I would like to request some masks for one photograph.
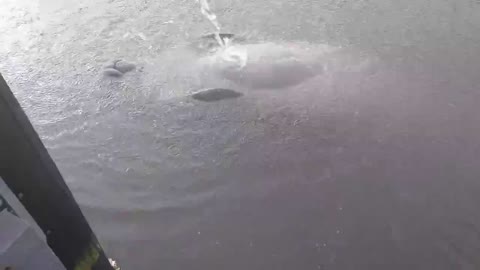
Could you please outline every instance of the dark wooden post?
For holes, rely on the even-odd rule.
[[[68,270],[113,270],[95,236],[60,173],[30,122],[1,75],[0,76],[0,175],[8,186],[35,220],[47,237],[47,243]]]

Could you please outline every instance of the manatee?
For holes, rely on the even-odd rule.
[[[220,33],[218,34],[222,40],[229,39],[231,40],[235,38],[235,35],[231,33]],[[214,40],[216,41],[216,37],[217,33],[209,33],[211,34],[207,34],[200,37],[203,39],[207,39]]]
[[[110,64],[106,65],[105,68],[104,74],[110,76],[118,77],[126,73],[135,69],[136,67],[134,64],[123,60],[115,60]],[[117,70],[120,74],[117,73],[112,70]]]
[[[132,63],[123,60],[119,60],[114,63],[114,68],[124,74],[130,71],[135,70],[136,66]]]
[[[314,48],[306,44],[290,44],[261,43],[257,44],[235,44],[219,50],[213,54],[207,56],[200,60],[201,64],[205,68],[210,68],[214,73],[239,85],[251,89],[279,89],[296,85],[323,73],[325,68],[325,63],[322,58],[325,53],[332,51],[330,48]]]
[[[206,102],[220,101],[220,100],[236,98],[242,96],[243,96],[243,94],[239,92],[230,89],[222,88],[212,88],[208,89],[202,90],[191,95],[193,99]]]
[[[121,72],[117,70],[112,68],[107,67],[103,70],[103,74],[106,76],[115,77],[120,77],[124,74],[122,73]]]
[[[192,44],[193,49],[199,52],[212,52],[216,50],[221,47],[217,39],[217,33],[210,33],[201,36],[197,41]],[[246,41],[245,37],[244,37],[230,33],[218,33],[219,36],[223,44],[223,45],[227,45],[231,43],[238,43]]]

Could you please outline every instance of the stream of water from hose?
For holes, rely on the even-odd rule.
[[[218,22],[216,14],[211,10],[210,5],[208,0],[196,0],[196,2],[199,2],[201,7],[201,12],[212,24],[215,28],[215,38],[219,44],[222,47],[226,45],[224,40],[221,38],[220,33],[221,28],[219,22]]]
[[[222,38],[220,32],[221,34],[221,27],[218,21],[216,14],[212,10],[210,6],[209,0],[196,0],[196,2],[200,3],[201,8],[201,12],[212,24],[215,28],[214,36],[221,49],[220,56],[221,59],[238,68],[243,68],[246,64],[248,57],[246,50],[240,48],[235,46],[229,46],[232,44],[232,40],[228,38]]]

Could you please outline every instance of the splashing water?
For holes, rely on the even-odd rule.
[[[232,40],[228,38],[221,38],[220,33],[221,28],[216,15],[210,8],[209,0],[196,0],[197,3],[200,3],[201,7],[201,13],[212,23],[216,30],[214,34],[216,40],[222,49],[218,53],[221,59],[225,63],[229,63],[229,66],[239,69],[243,68],[246,64],[248,58],[246,50],[239,48],[236,46],[231,45]]]
[[[229,42],[228,39],[226,43],[228,45],[220,52],[220,56],[221,58],[224,63],[229,63],[229,66],[236,69],[241,69],[245,67],[247,63],[248,59],[248,55],[246,49],[238,46],[228,46]]]

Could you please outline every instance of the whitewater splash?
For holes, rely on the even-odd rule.
[[[215,28],[215,32],[214,35],[217,42],[220,46],[221,53],[219,54],[224,62],[237,69],[241,69],[246,65],[248,58],[247,51],[237,46],[232,45],[232,39],[228,37],[222,38],[220,34],[221,28],[216,15],[210,7],[209,0],[196,0],[197,3],[200,3],[201,8],[201,12],[212,24]]]

